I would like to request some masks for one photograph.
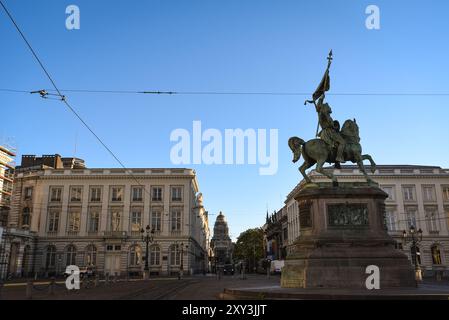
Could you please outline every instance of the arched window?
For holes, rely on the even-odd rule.
[[[415,261],[417,260],[418,265],[421,265],[421,259],[420,248],[416,246],[411,246],[410,250],[411,250],[412,263],[415,264]],[[416,256],[416,260],[415,260],[415,256]]]
[[[170,264],[173,265],[180,265],[181,255],[180,249],[178,245],[172,245],[170,248]]]
[[[76,247],[72,245],[71,245],[67,247],[66,252],[66,266],[72,265],[76,265]]]
[[[155,245],[152,245],[150,249],[150,263],[152,266],[156,266],[160,265],[160,258],[161,250],[159,246]]]
[[[85,265],[88,266],[95,266],[96,264],[97,249],[95,245],[88,245],[85,251]]]
[[[56,263],[56,247],[54,246],[48,246],[46,250],[46,269],[53,268],[55,267]]]
[[[22,226],[24,226],[28,227],[30,225],[31,211],[29,207],[25,207],[23,210],[22,215]]]
[[[432,259],[432,263],[435,265],[441,265],[442,263],[441,254],[440,250],[439,245],[435,244],[431,247]]]
[[[140,246],[136,245],[135,245],[130,248],[130,266],[135,266],[133,267],[140,266],[142,262],[142,251]]]

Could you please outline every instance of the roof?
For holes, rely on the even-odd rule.
[[[15,155],[16,157],[16,154],[4,147],[0,145],[0,151],[1,151],[9,155],[14,157]]]

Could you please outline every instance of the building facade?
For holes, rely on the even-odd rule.
[[[225,217],[221,211],[216,219],[214,226],[214,232],[213,237],[211,240],[211,247],[213,254],[213,258],[212,269],[215,270],[216,268],[225,264],[231,264],[233,261],[233,244],[231,239],[229,235],[229,229],[228,224]]]
[[[0,146],[0,280],[4,279],[8,272],[8,267],[10,258],[8,248],[10,244],[8,240],[10,239],[7,227],[7,221],[10,210],[13,185],[14,171],[14,164],[13,164],[15,153],[8,148]]]
[[[418,262],[422,268],[424,277],[432,277],[439,274],[449,275],[449,170],[434,166],[392,165],[379,165],[372,177],[389,196],[385,201],[386,207],[385,215],[386,223],[389,233],[397,242],[397,247],[403,250],[413,263],[415,259],[414,255],[416,251]],[[299,230],[300,220],[299,209],[293,197],[305,181],[301,181],[288,196],[285,202],[287,208],[290,245],[300,234]],[[342,168],[333,170],[339,181],[344,182],[365,181],[357,166],[342,166]],[[403,231],[409,231],[411,226],[423,230],[423,241],[418,244],[416,249],[411,247],[411,243],[404,243],[403,238]],[[330,180],[314,171],[309,174],[313,182],[324,182]],[[368,165],[367,171],[371,170]]]
[[[139,275],[143,272],[146,245],[142,241],[141,230],[149,226],[154,232],[154,239],[149,248],[149,261],[150,275],[178,274],[181,269],[187,274],[202,272],[207,268],[210,237],[207,212],[203,206],[203,198],[200,193],[195,171],[188,169],[87,169],[81,159],[61,158],[55,154],[56,159],[25,161],[16,171],[12,206],[8,220],[9,227],[29,233],[33,237],[19,244],[18,255],[13,271],[17,275],[37,274],[43,276],[60,275],[68,265],[93,266],[99,274],[120,275]],[[35,156],[23,156],[30,159]]]
[[[0,146],[0,227],[5,228],[7,223],[7,218],[10,207],[11,201],[12,190],[14,174],[14,168],[13,164],[15,153],[6,148],[7,147]]]
[[[270,260],[283,260],[286,258],[289,233],[288,232],[288,222],[287,209],[285,205],[284,207],[269,216],[267,211],[266,223],[262,228],[264,232],[265,243],[266,251],[266,258]]]

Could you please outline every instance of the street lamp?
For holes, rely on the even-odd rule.
[[[181,255],[180,266],[180,270],[179,274],[178,279],[182,279],[183,275],[183,270],[184,272],[183,265],[183,254],[184,244],[181,242],[179,245],[176,241],[176,247],[178,250],[180,246],[181,248]],[[188,245],[185,245],[186,250],[188,247]]]
[[[155,232],[153,228],[152,230],[148,224],[145,230],[142,228],[140,232],[141,232],[142,242],[146,243],[146,251],[145,260],[144,275],[144,279],[148,279],[149,277],[149,262],[148,264],[149,256],[149,244],[153,242],[154,238],[154,234]]]
[[[404,245],[409,242],[411,242],[413,251],[412,251],[414,266],[415,264],[415,278],[417,282],[422,280],[422,274],[420,266],[418,259],[418,254],[417,245],[422,241],[423,237],[423,232],[420,228],[417,232],[415,228],[412,224],[408,233],[404,229],[403,234],[403,245]]]

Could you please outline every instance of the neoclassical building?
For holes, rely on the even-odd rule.
[[[423,230],[423,241],[418,244],[416,249],[418,262],[423,270],[423,276],[434,276],[438,270],[449,276],[449,170],[434,166],[394,165],[379,165],[372,177],[389,196],[386,200],[386,210],[385,214],[386,224],[390,234],[397,242],[397,247],[405,251],[413,263],[415,259],[414,252],[410,242],[403,243],[403,230],[409,230],[411,226]],[[293,197],[304,181],[301,181],[287,197],[284,207],[287,211],[288,229],[288,244],[292,244],[295,239],[300,235],[300,215],[297,203]],[[341,182],[365,181],[362,175],[356,166],[342,166],[342,169],[335,169],[334,173]],[[309,174],[313,182],[321,182],[330,180],[314,171]],[[367,171],[371,170],[368,165]]]
[[[57,155],[38,158],[31,156],[24,156],[21,167],[16,168],[12,205],[8,220],[8,228],[23,231],[29,236],[13,241],[13,250],[17,252],[13,270],[16,275],[38,274],[44,276],[62,273],[67,265],[92,266],[101,274],[120,275],[139,275],[143,272],[146,245],[142,240],[141,230],[149,226],[154,235],[149,247],[149,263],[150,275],[177,274],[181,268],[187,274],[202,272],[207,268],[210,237],[207,212],[203,206],[203,198],[200,192],[195,171],[190,169],[162,169],[146,168],[138,169],[86,168],[82,159],[61,158]]]
[[[214,233],[211,242],[211,247],[215,261],[213,263],[212,267],[215,268],[219,266],[223,266],[225,264],[232,264],[233,245],[232,241],[229,235],[229,229],[228,224],[225,217],[221,211],[216,219],[214,226]]]

